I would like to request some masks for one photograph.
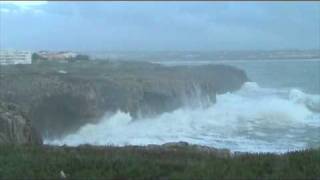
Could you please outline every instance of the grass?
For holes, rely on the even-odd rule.
[[[61,170],[65,173],[68,179],[175,179],[320,179],[320,149],[307,150],[299,152],[293,152],[281,155],[271,154],[244,154],[231,157],[219,157],[212,153],[201,152],[187,147],[183,148],[164,148],[152,149],[137,147],[95,147],[91,146],[71,147],[39,146],[0,146],[0,179],[59,179]]]

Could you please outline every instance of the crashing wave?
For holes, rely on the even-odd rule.
[[[306,94],[301,91],[297,89],[291,89],[289,93],[289,99],[296,103],[303,104],[310,110],[316,112],[320,112],[320,95],[314,95]]]
[[[130,115],[119,111],[115,114],[111,116],[107,115],[97,124],[88,124],[84,126],[78,131],[63,138],[50,141],[48,140],[44,143],[62,145],[64,144],[76,146],[82,144],[107,145],[118,145],[116,146],[133,145],[161,144],[169,142],[185,141],[194,144],[204,145],[219,148],[227,148],[233,151],[262,152],[285,152],[290,150],[303,149],[307,147],[320,144],[319,136],[320,128],[320,114],[311,111],[309,105],[316,105],[319,96],[315,96],[306,94],[301,91],[294,89],[287,94],[287,99],[282,96],[283,90],[279,90],[277,95],[275,89],[268,89],[259,87],[257,83],[246,83],[238,92],[217,95],[216,103],[206,107],[202,106],[186,106],[172,112],[168,112],[152,118],[144,118],[134,121]]]

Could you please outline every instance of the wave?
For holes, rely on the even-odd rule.
[[[318,140],[320,135],[320,114],[313,110],[318,107],[319,99],[319,95],[312,95],[306,94],[297,89],[286,90],[262,88],[257,84],[253,82],[249,82],[244,84],[242,88],[236,92],[217,95],[216,103],[208,106],[185,106],[172,112],[164,113],[152,118],[143,118],[135,121],[129,114],[119,111],[113,115],[107,114],[96,124],[88,124],[84,126],[75,133],[68,135],[61,139],[49,140],[45,140],[46,144],[77,146],[81,144],[106,145],[114,145],[118,146],[133,145],[161,144],[169,142],[184,141],[194,144],[204,145],[219,148],[227,148],[232,151],[253,152],[284,152],[312,147],[320,145],[320,140]]]
[[[301,91],[297,89],[291,89],[289,95],[289,99],[295,102],[296,103],[303,104],[311,110],[313,111],[320,112],[320,95],[314,95],[306,94]]]

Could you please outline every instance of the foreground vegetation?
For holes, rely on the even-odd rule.
[[[61,170],[65,174],[67,179],[94,179],[98,178],[109,179],[140,179],[142,178],[169,179],[249,179],[265,178],[267,179],[315,179],[320,177],[320,150],[308,150],[300,152],[292,152],[284,155],[268,154],[245,154],[228,157],[224,157],[218,156],[213,153],[209,153],[198,151],[188,148],[157,148],[153,149],[138,147],[94,147],[90,146],[72,147],[38,146],[0,146],[0,179],[28,179],[32,178],[43,179],[57,179],[61,178]]]

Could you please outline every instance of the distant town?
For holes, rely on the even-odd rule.
[[[54,51],[43,51],[35,52],[19,50],[0,50],[0,64],[3,65],[25,64],[40,63],[38,62],[45,61],[58,61],[64,63],[76,61],[86,60],[90,60],[90,58],[88,55],[80,54],[74,52],[66,51],[52,52]]]
[[[123,60],[146,61],[159,61],[182,60],[214,60],[212,61],[221,60],[255,60],[286,59],[320,59],[320,50],[284,50],[262,51],[202,51],[170,51],[148,52],[121,51],[91,52],[80,53],[69,51],[51,51],[43,50],[35,52],[23,50],[0,50],[0,65],[28,64],[44,62],[45,61],[55,61],[65,63],[80,61],[97,60]]]

